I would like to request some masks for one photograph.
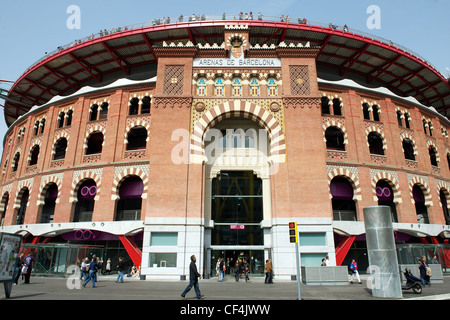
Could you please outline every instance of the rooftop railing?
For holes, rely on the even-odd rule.
[[[96,39],[110,35],[119,32],[130,32],[156,25],[177,24],[189,22],[208,21],[221,21],[225,20],[250,21],[252,20],[272,22],[280,22],[288,24],[296,23],[309,26],[320,27],[323,29],[328,29],[339,30],[348,34],[361,36],[373,40],[379,41],[399,50],[403,51],[419,59],[440,74],[444,78],[445,78],[438,69],[424,58],[415,52],[399,44],[384,38],[345,26],[340,26],[330,23],[324,23],[315,21],[311,21],[302,17],[291,17],[283,15],[279,17],[263,15],[259,13],[251,15],[246,13],[228,14],[225,13],[221,15],[207,15],[201,14],[186,16],[181,15],[177,17],[165,17],[141,23],[117,27],[109,29],[104,29],[83,38],[75,40],[65,45],[60,46],[55,50],[46,54],[41,58],[33,63],[26,71],[29,70],[41,62],[58,53],[69,48],[92,41]]]

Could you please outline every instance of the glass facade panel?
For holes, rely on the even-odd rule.
[[[177,246],[177,238],[178,234],[176,233],[156,232],[152,232],[151,235],[151,246]]]
[[[326,257],[327,254],[325,253],[304,253],[302,254],[301,255],[301,266],[321,266],[322,260],[322,259]]]
[[[324,233],[300,233],[299,242],[300,246],[325,246],[326,244],[326,234]]]

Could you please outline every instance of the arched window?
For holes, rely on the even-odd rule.
[[[40,133],[41,135],[44,131],[45,127],[45,119],[42,119],[40,125]]]
[[[418,223],[423,223],[428,224],[429,222],[428,216],[427,207],[425,204],[425,197],[421,187],[419,185],[415,184],[413,187],[413,198],[415,205],[416,212],[417,218]]]
[[[365,120],[371,120],[370,117],[370,112],[369,108],[370,108],[368,103],[363,103],[363,116]]]
[[[89,120],[91,121],[95,121],[97,120],[98,112],[98,106],[97,104],[93,104],[92,106],[91,104],[90,111]]]
[[[373,108],[373,121],[375,121],[379,122],[380,120],[380,115],[379,117],[380,111],[380,107],[377,105],[373,105],[372,110]]]
[[[409,129],[410,129],[410,117],[409,113],[405,113],[404,115],[405,123],[405,127]]]
[[[443,190],[445,189],[441,189],[439,194],[444,216],[446,225],[450,225],[450,217],[448,208],[448,204],[447,200],[446,191]]]
[[[383,142],[382,137],[376,132],[370,132],[368,136],[368,139],[370,154],[383,155],[384,155]]]
[[[426,120],[424,118],[423,120],[423,129],[425,134],[427,134],[427,130],[428,124]]]
[[[433,126],[432,122],[428,122],[429,131],[429,135],[432,136],[433,134],[432,135],[433,130]]]
[[[197,96],[206,96],[207,91],[206,89],[207,81],[205,77],[200,77],[197,81],[197,93],[196,91]]]
[[[94,211],[95,197],[97,193],[97,187],[95,181],[91,179],[87,179],[81,183],[78,189],[77,196],[77,201],[75,205],[74,215],[73,222],[79,222],[92,221],[93,211]]]
[[[396,205],[394,202],[394,193],[390,185],[387,181],[383,180],[379,180],[376,185],[376,193],[378,200],[378,205],[381,206],[386,206],[390,207],[391,216],[392,222],[398,222],[397,214],[396,209]]]
[[[249,84],[250,86],[250,96],[259,97],[260,95],[260,83],[258,78],[256,77],[252,77],[250,80]]]
[[[103,102],[100,108],[100,112],[99,117],[100,120],[104,120],[107,119],[107,118],[109,103],[105,102]]]
[[[341,130],[336,127],[332,126],[331,126],[326,129],[325,134],[326,144],[327,150],[336,150],[345,151],[344,136],[344,135]]]
[[[334,98],[332,102],[333,102],[333,114],[339,116],[343,115],[342,114],[341,102],[339,98]]]
[[[330,114],[329,98],[325,96],[322,96],[321,99],[321,113],[324,114]]]
[[[129,115],[137,115],[139,112],[139,99],[136,97],[135,97],[130,100],[129,111]]]
[[[18,169],[20,157],[20,154],[21,153],[17,152],[14,157],[13,161],[13,165],[12,169],[14,169],[11,171],[16,172]]]
[[[151,102],[151,98],[149,96],[145,96],[142,98],[141,113],[142,114],[146,114],[150,113]]]
[[[237,97],[241,97],[242,95],[242,82],[240,78],[238,77],[234,77],[232,80],[232,96]]]
[[[136,126],[131,129],[128,134],[127,139],[127,145],[126,150],[139,150],[144,149],[146,148],[147,132],[146,128],[141,126]]]
[[[447,160],[449,168],[450,171],[450,153],[447,153]]]
[[[277,81],[274,77],[270,77],[267,82],[268,92],[268,96],[271,97],[278,96],[278,86]]]
[[[343,221],[356,221],[357,219],[355,202],[353,198],[354,193],[352,184],[344,177],[334,177],[330,184],[330,190],[332,197],[332,204],[333,214],[334,220]]]
[[[40,149],[39,145],[35,145],[32,149],[31,151],[29,163],[29,166],[32,166],[37,164],[39,154],[40,150]]]
[[[29,197],[29,192],[28,188],[23,188],[19,194],[21,193],[20,208],[17,210],[16,225],[22,225],[24,222],[27,205]]]
[[[64,159],[65,157],[67,145],[67,139],[63,137],[64,138],[60,138],[56,143],[54,149],[54,155],[53,160],[57,160]]]
[[[73,113],[73,111],[72,110],[68,110],[66,117],[66,126],[71,126],[72,119]]]
[[[397,117],[397,121],[399,126],[402,127],[402,115],[401,111],[397,111],[396,113]]]
[[[94,131],[96,132],[91,133],[87,139],[87,144],[86,155],[96,154],[100,154],[102,151],[103,142],[104,140],[103,133],[98,131]]]
[[[429,152],[430,160],[432,166],[438,166],[437,158],[437,154],[436,149],[432,146],[430,144],[429,148]]]
[[[60,112],[58,116],[58,128],[62,128],[64,125],[65,114],[64,112]]]
[[[58,189],[56,184],[54,183],[53,183],[47,188],[44,199],[44,204],[42,208],[41,215],[40,223],[49,223],[53,222],[53,218],[54,214],[56,201],[58,194]]]
[[[39,134],[39,126],[40,122],[38,121],[36,121],[34,127],[34,134],[35,136]]]
[[[404,151],[404,155],[406,160],[411,160],[415,161],[415,157],[414,148],[413,144],[411,140],[405,138],[404,140],[403,138],[402,146]]]
[[[123,181],[120,185],[119,190],[119,199],[117,203],[117,209],[115,219],[115,221],[134,220],[140,220],[141,212],[142,199],[143,187],[143,182],[139,177],[135,176],[130,176]]]
[[[5,217],[8,204],[9,200],[9,193],[7,192],[5,192],[2,197],[1,202],[1,207],[2,207],[0,219],[0,226],[3,226]]]
[[[221,77],[217,77],[215,80],[214,95],[219,97],[223,97],[224,95],[224,79]]]

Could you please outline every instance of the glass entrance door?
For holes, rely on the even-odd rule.
[[[243,265],[246,261],[250,267],[250,277],[255,276],[264,276],[264,250],[251,250],[231,249],[229,250],[213,250],[211,257],[211,276],[217,276],[217,263],[219,258],[223,258],[226,266],[225,276],[229,276],[234,277],[236,268],[239,268],[239,271],[241,279],[244,279],[243,269]],[[238,264],[236,267],[236,261]]]

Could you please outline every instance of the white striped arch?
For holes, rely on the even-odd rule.
[[[147,121],[140,119],[134,119],[133,121],[128,124],[127,125],[124,136],[124,144],[127,144],[128,142],[128,136],[130,131],[134,128],[140,126],[144,127],[147,131],[147,137],[146,139],[147,143],[149,141],[149,137],[150,125]]]
[[[376,194],[376,184],[381,180],[385,181],[389,184],[392,189],[394,193],[393,202],[397,204],[402,203],[400,187],[398,180],[391,175],[390,173],[386,172],[378,172],[378,173],[374,175],[371,181],[373,196],[374,201],[377,202],[378,198]]]
[[[57,198],[55,202],[59,203],[60,199],[62,184],[62,182],[59,177],[51,175],[46,177],[42,182],[41,180],[40,188],[40,192],[38,195],[37,205],[40,206],[40,205],[44,205],[45,195],[48,189],[53,183],[56,184],[58,192]]]
[[[28,180],[22,180],[24,181],[19,181],[17,189],[16,194],[14,205],[14,209],[19,209],[22,196],[26,189],[27,191],[28,189],[29,195],[31,195],[32,189],[32,183]],[[30,204],[30,199],[28,199],[27,206]]]
[[[120,198],[119,195],[119,190],[122,183],[125,179],[129,177],[136,176],[140,178],[142,180],[143,184],[143,189],[142,198],[145,199],[147,198],[148,182],[148,178],[146,174],[141,169],[133,167],[130,167],[125,169],[114,177],[112,189],[111,198],[112,200],[116,200]]]
[[[358,177],[347,169],[343,168],[335,168],[328,173],[328,186],[330,191],[331,182],[334,178],[338,177],[342,177],[347,179],[351,184],[353,188],[353,200],[361,200],[362,198],[361,193],[361,189]],[[331,191],[329,195],[331,200],[332,197],[331,193]]]
[[[369,140],[368,142],[369,134],[373,132],[374,132],[378,134],[381,137],[383,145],[383,149],[386,150],[387,148],[387,142],[383,131],[379,128],[375,126],[369,126],[365,131],[367,142],[367,146],[369,146]]]
[[[83,144],[84,149],[87,149],[88,141],[91,134],[95,132],[101,132],[103,135],[103,139],[102,146],[104,146],[105,140],[106,130],[104,126],[99,124],[96,124],[96,125],[89,128],[86,132],[85,138],[84,141],[84,146]]]
[[[0,201],[0,211],[6,210],[8,208],[5,208],[5,205],[7,201],[7,198],[9,203],[9,193],[10,192],[6,191],[1,195],[2,197]]]
[[[427,147],[429,150],[430,146],[433,147],[436,153],[436,161],[439,162],[440,162],[440,158],[439,153],[437,149],[437,147],[435,143],[436,142],[430,141],[432,140],[427,140]]]
[[[444,182],[445,181],[440,181],[437,185],[437,193],[440,198],[440,193],[442,190],[444,194],[447,201],[447,208],[450,209],[450,194],[449,190],[450,190],[448,183]],[[442,207],[442,204],[440,200],[439,203],[440,207]]]
[[[90,171],[85,171],[78,175],[77,179],[72,181],[71,190],[71,194],[69,200],[69,202],[77,202],[78,200],[78,191],[80,186],[87,180],[92,180],[95,182],[97,190],[96,189],[96,194],[94,198],[95,201],[99,199],[99,197],[101,181],[100,177],[94,172]]]
[[[233,100],[218,105],[205,112],[203,116],[197,121],[196,121],[191,135],[190,150],[191,161],[194,163],[200,163],[206,160],[204,145],[204,137],[207,130],[222,120],[233,117],[237,117],[249,119],[257,123],[266,130],[270,141],[270,159],[276,163],[284,163],[286,159],[286,150],[285,137],[281,126],[271,113],[263,108],[253,103],[240,100]]]
[[[55,151],[56,143],[62,138],[66,138],[68,144],[70,135],[66,131],[62,130],[63,131],[58,132],[55,137],[53,143],[52,152],[52,158],[55,153]]]
[[[413,137],[410,133],[406,132],[405,132],[400,135],[400,140],[403,144],[403,140],[406,139],[410,140],[411,141],[413,145],[414,155],[417,156],[418,152],[417,153],[417,148],[416,143]],[[402,143],[402,150],[404,153],[403,145]]]
[[[346,146],[348,143],[348,136],[347,131],[344,125],[339,122],[336,121],[332,119],[324,123],[322,127],[323,129],[323,136],[324,142],[326,142],[326,138],[325,134],[326,130],[330,127],[335,127],[339,129],[342,133],[344,137],[344,142],[343,142]]]
[[[29,162],[31,159],[33,151],[36,147],[41,147],[41,141],[36,141],[32,146],[30,149],[29,153],[28,154],[27,161]]]
[[[432,198],[430,189],[428,183],[425,182],[423,178],[415,176],[414,175],[409,182],[409,189],[410,193],[411,201],[413,204],[415,203],[413,195],[413,187],[416,185],[420,187],[424,195],[425,199],[425,205],[428,207],[432,206]]]

